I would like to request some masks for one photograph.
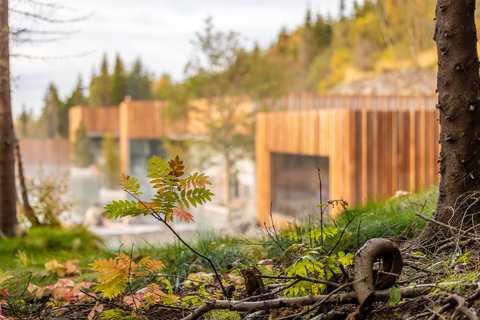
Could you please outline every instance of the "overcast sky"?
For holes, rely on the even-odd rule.
[[[41,43],[12,44],[12,54],[48,58],[48,60],[18,58],[12,58],[11,69],[13,78],[12,89],[12,106],[15,114],[21,113],[22,105],[38,114],[43,106],[43,98],[50,81],[58,87],[62,99],[69,95],[74,87],[80,73],[85,85],[89,84],[93,71],[97,71],[103,54],[107,53],[112,68],[116,52],[120,54],[128,69],[136,57],[140,57],[149,71],[153,72],[156,78],[163,73],[168,73],[176,80],[182,80],[184,67],[193,50],[190,42],[194,37],[195,32],[201,30],[207,17],[212,15],[214,24],[221,32],[233,30],[239,32],[246,46],[251,48],[256,41],[263,49],[275,41],[282,26],[290,31],[303,23],[307,7],[311,8],[313,13],[338,15],[339,0],[244,0],[240,1],[222,0],[75,0],[57,2],[69,7],[56,12],[52,17],[66,19],[92,14],[86,21],[67,24],[48,24],[23,18],[14,13],[10,14],[11,26],[26,27],[37,30],[80,31],[74,35],[60,41]],[[20,0],[11,0],[11,8],[22,10],[32,9],[23,6]],[[35,12],[51,14],[50,9],[36,7]],[[51,59],[49,58],[84,55],[85,56],[66,59]],[[45,38],[59,38],[53,35]]]

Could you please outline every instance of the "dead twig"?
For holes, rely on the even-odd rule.
[[[271,279],[293,280],[307,281],[309,282],[322,284],[330,286],[337,288],[340,287],[340,284],[330,281],[307,277],[297,275],[293,276],[275,276],[263,275],[263,274],[259,277]]]
[[[338,292],[348,287],[353,285],[353,281],[352,283],[348,283],[341,286],[337,288],[327,295],[324,299],[320,300],[307,309],[297,314],[290,316],[283,317],[277,320],[280,320],[297,319],[302,316],[308,313],[324,304],[329,298]]]
[[[449,303],[455,302],[457,305],[456,310],[464,315],[470,320],[479,320],[479,317],[471,311],[468,307],[468,303],[465,298],[457,294],[452,294],[447,297],[446,302]]]
[[[347,293],[333,294],[329,297],[326,295],[322,295],[288,298],[283,298],[259,301],[251,302],[247,302],[227,300],[216,300],[208,301],[198,308],[194,310],[191,314],[181,320],[194,320],[199,318],[204,314],[215,309],[227,309],[233,311],[255,311],[281,308],[286,307],[295,307],[312,305],[319,301],[326,299],[324,303],[334,303],[351,301],[357,299],[355,292],[349,292]],[[424,286],[403,287],[399,289],[403,298],[409,298],[424,295],[430,293],[435,287],[435,285],[422,285]],[[374,291],[374,301],[382,301],[389,298],[391,289]]]
[[[251,296],[244,299],[238,301],[245,301],[258,300],[266,297],[270,297],[282,291],[286,290],[291,287],[303,280],[297,279],[291,283],[281,287],[271,292],[266,293],[254,296]]]
[[[427,221],[438,225],[455,231],[459,233],[460,235],[465,236],[471,237],[474,239],[480,240],[477,236],[476,234],[462,230],[452,226],[433,219],[431,219],[427,217],[420,214],[417,214],[415,215]]]
[[[262,317],[266,314],[266,310],[260,310],[246,316],[243,320],[256,320]]]

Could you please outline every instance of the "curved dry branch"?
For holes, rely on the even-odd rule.
[[[375,298],[375,289],[385,289],[389,288],[395,284],[403,268],[403,261],[399,250],[390,240],[377,238],[367,241],[357,252],[354,259],[355,263],[355,282],[353,285],[358,300],[362,308],[369,307]],[[377,259],[382,259],[382,269],[374,276],[373,266]]]

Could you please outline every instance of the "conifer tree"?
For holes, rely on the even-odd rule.
[[[67,127],[67,132],[61,132],[60,119],[60,113],[63,112],[63,104],[60,100],[58,95],[58,91],[56,87],[52,82],[48,87],[47,92],[44,98],[44,106],[40,120],[45,132],[46,137],[51,138],[55,138],[59,136],[68,136],[68,124]],[[63,126],[61,130],[64,130]]]
[[[127,80],[127,94],[134,100],[148,100],[152,98],[152,94],[151,89],[152,83],[149,75],[144,69],[141,59],[137,58],[134,63],[133,69],[129,74]]]
[[[90,85],[90,94],[88,100],[88,104],[91,106],[110,106],[113,104],[112,97],[112,86],[108,69],[108,61],[107,56],[108,55],[104,54],[100,70],[100,75],[93,78]]]
[[[457,237],[462,234],[475,234],[479,231],[480,219],[480,203],[479,199],[480,181],[480,173],[478,169],[480,161],[480,155],[478,151],[480,146],[480,107],[479,94],[480,88],[479,61],[477,47],[477,34],[475,22],[475,1],[460,1],[438,0],[436,10],[436,23],[434,36],[437,46],[438,68],[437,82],[439,119],[441,127],[439,142],[442,146],[439,159],[441,178],[439,188],[439,195],[436,209],[432,217],[437,223],[428,223],[419,238],[430,244],[437,245],[445,238],[449,241],[459,241]]]
[[[84,93],[84,89],[83,82],[81,75],[79,75],[78,78],[77,84],[74,90],[71,95],[68,99],[66,103],[67,107],[69,108],[73,106],[85,106],[86,104],[86,98]]]
[[[127,94],[127,79],[125,71],[125,68],[120,56],[117,54],[116,58],[115,65],[111,80],[112,86],[112,101],[113,105],[118,106],[124,99]]]

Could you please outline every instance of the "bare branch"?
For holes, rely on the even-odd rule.
[[[70,36],[76,34],[80,32],[79,30],[70,31],[70,32],[65,31],[41,30],[21,29],[15,30],[12,28],[10,28],[10,34],[13,36],[19,36],[24,34],[43,35],[59,35]]]
[[[325,303],[332,303],[355,300],[356,296],[355,292],[349,292],[347,293],[335,294],[330,296],[328,295],[323,295],[288,298],[284,298],[252,302],[245,302],[226,300],[215,300],[206,302],[182,320],[195,320],[211,310],[218,309],[227,309],[233,311],[255,311],[281,308],[286,307],[294,307],[312,305],[325,299]],[[435,285],[422,285],[424,286],[404,287],[400,288],[401,293],[403,298],[415,297],[421,295],[429,294],[435,287]],[[388,290],[375,291],[374,300],[377,301],[388,299],[392,289],[386,289]]]
[[[25,54],[11,54],[10,57],[15,58],[23,58],[35,60],[63,60],[68,59],[79,58],[87,56],[92,54],[96,52],[94,51],[89,51],[91,52],[87,52],[79,54],[74,55],[54,56],[36,56]]]
[[[37,14],[34,13],[21,10],[14,9],[10,9],[9,12],[10,12],[23,15],[29,17],[43,21],[51,23],[72,23],[77,22],[84,21],[91,17],[93,13],[88,14],[88,15],[77,18],[71,19],[53,19]]]
[[[57,3],[45,3],[33,0],[22,0],[37,6],[46,7],[53,9],[70,9],[74,10],[70,7],[64,6]]]

